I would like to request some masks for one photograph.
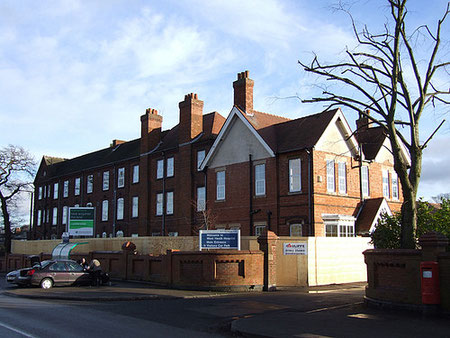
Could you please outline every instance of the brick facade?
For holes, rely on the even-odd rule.
[[[343,137],[352,134],[340,110],[325,112],[294,120],[262,113],[253,109],[253,83],[247,71],[238,74],[238,78],[234,83],[234,107],[227,120],[217,113],[203,114],[203,103],[195,93],[187,94],[179,104],[180,123],[170,130],[162,131],[162,119],[157,110],[149,108],[141,118],[141,137],[129,142],[114,140],[110,147],[69,160],[44,157],[35,180],[34,220],[32,233],[35,239],[60,238],[66,227],[63,221],[63,207],[91,206],[96,208],[95,236],[116,236],[119,231],[126,236],[176,235],[185,236],[196,235],[204,225],[197,203],[197,190],[205,186],[206,207],[215,228],[240,228],[242,236],[259,235],[264,227],[280,236],[290,235],[293,228],[300,235],[326,236],[323,215],[336,215],[356,218],[366,199],[383,197],[383,171],[388,172],[391,187],[394,170],[390,157],[375,158],[382,148],[377,148],[385,138],[374,128],[366,128],[357,141],[354,137]],[[369,167],[369,195],[362,197],[360,165]],[[225,172],[225,199],[217,199],[217,174],[220,170]],[[386,200],[392,210],[399,210],[402,200],[401,187],[398,183],[398,199],[394,199],[392,188]],[[327,161],[334,161],[334,192],[327,190]],[[356,151],[359,142],[361,148],[365,142],[370,145],[362,150],[376,154],[371,158],[359,158]],[[290,164],[295,162],[300,167],[296,183],[291,182]],[[339,189],[343,163],[345,163],[345,192]],[[229,131],[236,127],[247,134],[230,136]],[[198,152],[203,153],[206,158],[199,171]],[[228,153],[222,156],[220,146],[225,143],[229,146]],[[105,171],[109,173],[108,188],[103,187]],[[138,180],[133,182],[133,167],[139,170]],[[63,194],[65,181],[70,182],[67,197]],[[75,195],[75,182],[80,179],[80,193]],[[124,170],[124,185],[119,187],[119,176]],[[93,179],[92,192],[87,192],[89,179]],[[326,137],[333,139],[332,145],[323,145]],[[107,218],[103,212],[104,203],[108,203]],[[55,182],[59,190],[56,199],[54,194]],[[133,199],[139,208],[133,212]],[[263,180],[256,180],[263,170]],[[162,170],[158,175],[158,166],[162,163]],[[123,217],[117,217],[121,212],[123,202]],[[53,222],[54,209],[58,215]]]

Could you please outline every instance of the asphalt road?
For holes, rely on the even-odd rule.
[[[185,337],[223,337],[240,336],[243,332],[252,337],[425,337],[450,337],[450,320],[446,318],[426,318],[417,314],[364,308],[362,301],[365,285],[337,286],[305,290],[297,289],[267,293],[246,293],[197,298],[168,298],[133,301],[81,301],[41,300],[14,297],[0,296],[0,337]],[[5,284],[4,278],[0,275],[0,292],[16,288]]]

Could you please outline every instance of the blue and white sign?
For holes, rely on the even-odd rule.
[[[240,250],[240,230],[200,230],[199,239],[199,246],[200,250],[207,249],[231,249]]]

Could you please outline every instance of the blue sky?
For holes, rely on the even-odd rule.
[[[297,63],[298,59],[309,60],[315,51],[324,61],[341,58],[346,46],[351,48],[355,45],[348,17],[342,13],[333,11],[331,5],[337,1],[285,0],[269,0],[247,1],[240,0],[142,1],[135,0],[125,1],[28,1],[2,0],[0,5],[0,146],[15,144],[25,147],[39,160],[44,155],[70,158],[109,146],[113,139],[131,140],[140,137],[140,117],[148,107],[158,109],[163,116],[163,128],[168,129],[178,123],[178,104],[186,93],[195,92],[205,103],[204,112],[217,111],[226,117],[232,106],[232,84],[238,72],[249,70],[251,78],[255,80],[254,105],[258,110],[291,118],[295,118],[321,111],[324,106],[302,104],[296,99],[276,99],[298,95],[305,99],[314,94],[319,80],[304,73]],[[446,152],[450,141],[450,128],[447,122],[426,150],[420,194],[425,197],[450,192],[450,160]],[[369,28],[381,29],[389,12],[383,1],[355,1],[352,11],[358,23],[367,23]],[[411,2],[409,17],[413,25],[435,22],[445,9],[447,0],[415,1]],[[429,111],[424,121],[421,139],[425,140],[446,111]],[[450,55],[448,42],[450,27],[447,23],[445,27],[446,37],[443,47],[447,61]],[[353,129],[356,115],[344,108],[344,112]],[[442,82],[450,87],[448,78]]]

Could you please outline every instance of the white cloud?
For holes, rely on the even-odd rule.
[[[450,158],[448,155],[448,146],[450,143],[450,136],[446,135],[444,136],[440,136],[433,138],[423,153],[423,160],[422,173],[419,192],[419,196],[422,196],[428,199],[433,196],[443,193],[450,193],[450,172],[448,169],[450,166]]]

